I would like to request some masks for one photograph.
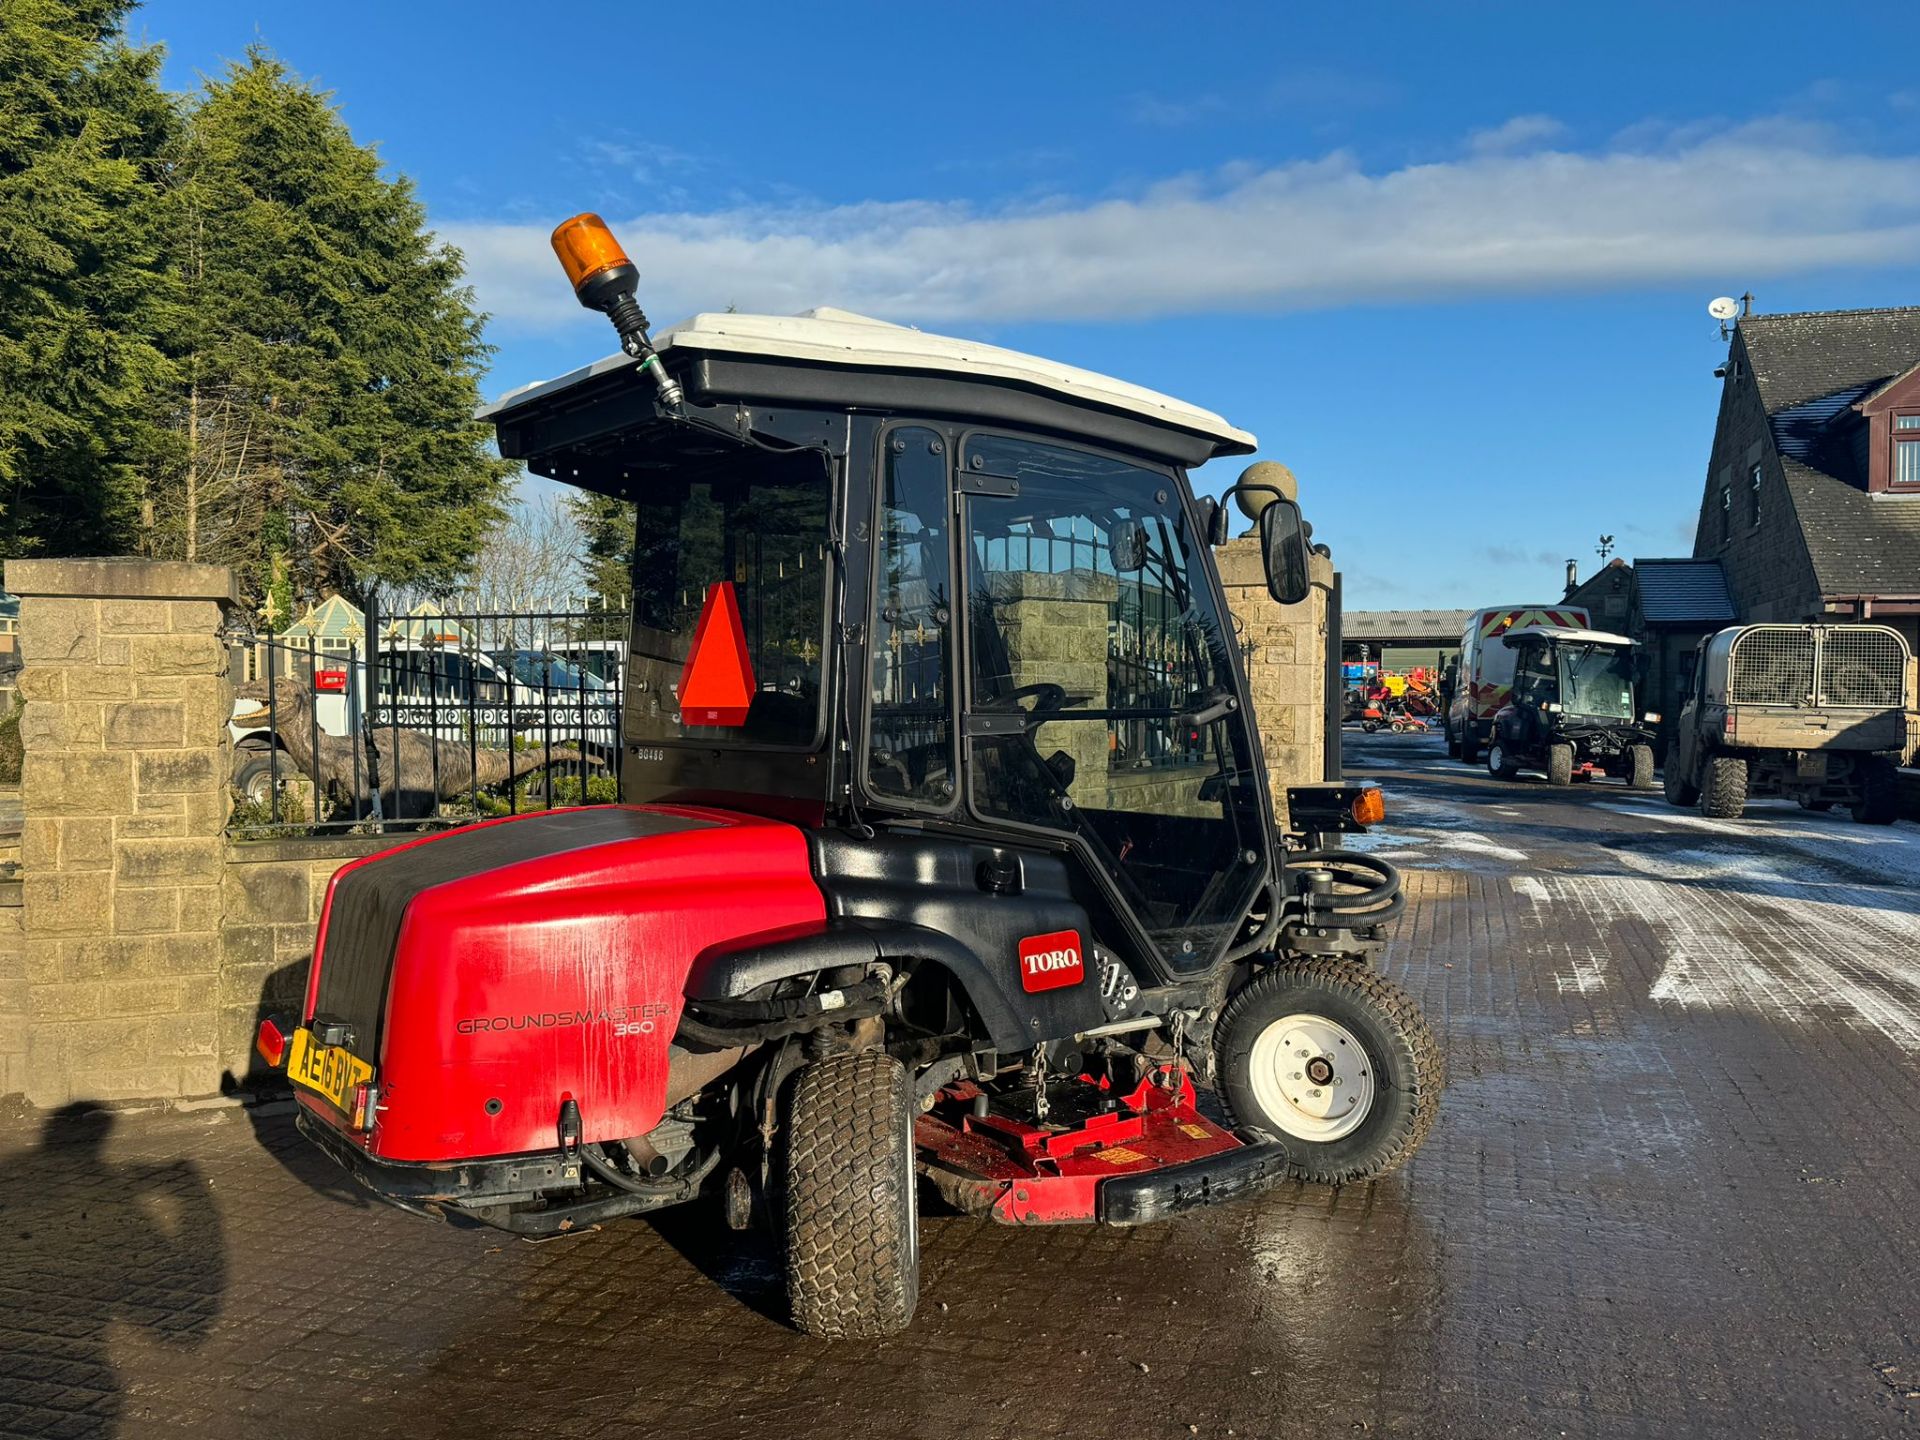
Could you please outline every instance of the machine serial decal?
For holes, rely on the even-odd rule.
[[[668,1007],[658,1002],[597,1010],[551,1011],[546,1012],[469,1018],[460,1020],[456,1027],[458,1033],[467,1034],[560,1028],[600,1023],[613,1025],[615,1037],[649,1034],[655,1030],[657,1021],[666,1016]]]
[[[1085,974],[1082,941],[1077,931],[1066,930],[1022,939],[1019,948],[1021,982],[1026,992],[1033,993],[1080,984]]]

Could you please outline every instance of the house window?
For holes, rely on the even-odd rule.
[[[1910,414],[1898,414],[1893,417],[1893,463],[1890,488],[1920,490],[1920,413]]]
[[[1720,500],[1720,524],[1721,540],[1724,545],[1730,538],[1731,486],[1723,485],[1721,489]]]
[[[1761,488],[1762,482],[1762,466],[1754,465],[1750,470],[1749,488],[1750,492],[1751,524],[1756,527],[1760,525],[1762,516]]]

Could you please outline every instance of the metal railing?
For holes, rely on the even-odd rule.
[[[612,801],[616,797],[628,621],[625,614],[583,610],[533,613],[417,613],[389,618],[370,613],[340,633],[261,634],[241,642],[236,672],[241,678],[234,718],[236,808],[229,832],[241,835],[375,833],[428,828],[561,805]]]

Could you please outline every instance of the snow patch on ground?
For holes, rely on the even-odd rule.
[[[1907,1053],[1920,1052],[1920,902],[1910,895],[1795,875],[1791,861],[1772,860],[1731,867],[1719,852],[1680,853],[1653,863],[1642,854],[1647,877],[1549,875],[1544,882],[1553,903],[1576,906],[1602,924],[1630,918],[1650,926],[1664,961],[1649,991],[1652,1000],[1686,1009],[1745,1010],[1794,1025],[1839,1019],[1885,1036]],[[1560,989],[1585,991],[1604,984],[1601,967],[1583,967],[1577,957],[1568,971],[1553,976]]]

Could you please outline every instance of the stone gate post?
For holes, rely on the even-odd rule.
[[[5,587],[21,599],[23,776],[21,853],[28,1032],[24,1089],[32,1104],[51,1107],[74,1100],[207,1095],[216,1091],[223,832],[227,816],[232,688],[221,630],[238,599],[232,571],[217,566],[121,559],[9,560]]]

